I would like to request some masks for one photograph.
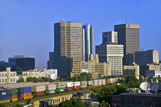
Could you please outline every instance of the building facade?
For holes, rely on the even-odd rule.
[[[117,32],[113,31],[108,31],[110,32],[103,32],[102,35],[102,43],[118,43],[118,36]]]
[[[161,96],[158,94],[132,94],[124,93],[126,94],[114,95],[112,97],[112,107],[161,107],[161,102],[160,104],[161,98]]]
[[[83,61],[88,61],[90,57],[91,56],[89,55],[94,53],[94,33],[91,25],[87,24],[88,25],[83,25],[83,40],[82,38],[83,42]]]
[[[0,71],[5,71],[8,66],[8,63],[4,61],[0,61]]]
[[[100,55],[99,56],[99,62],[106,62],[110,63],[111,75],[122,75],[123,73],[123,69],[122,65],[124,64],[122,64],[123,60],[122,62],[123,56],[123,45],[118,44],[114,43],[109,43],[111,44],[103,44],[96,46],[96,54]]]
[[[34,69],[35,67],[35,58],[27,57],[29,56],[20,55],[16,55],[13,57],[8,59],[8,64],[10,68],[11,66],[11,71],[16,71],[16,72],[20,71],[24,71]]]
[[[33,70],[23,71],[22,75],[24,79],[25,80],[30,77],[34,78],[33,77],[37,78],[48,77],[46,78],[51,78],[51,74],[53,77],[53,78],[57,79],[58,73],[57,74],[57,69],[43,69],[37,70],[39,69],[35,69]],[[53,76],[53,74],[54,74],[54,75]]]
[[[55,68],[54,67],[54,52],[49,52],[49,61],[47,61],[48,70],[49,69]]]
[[[82,61],[80,67],[81,65],[81,71],[79,72],[83,73],[81,72],[93,73],[97,73],[102,75],[103,76],[107,76],[111,75],[111,67],[109,63],[107,62],[99,62],[99,59],[98,54],[91,54],[90,56],[90,60],[88,62]]]
[[[139,78],[140,72],[139,65],[135,64],[131,65],[124,65],[123,70],[123,75],[135,75],[138,80]]]
[[[143,65],[150,64],[159,64],[159,51],[155,50],[149,50],[145,51],[139,51],[135,52],[135,63],[141,66]]]
[[[133,63],[134,62],[134,58],[133,53],[136,51],[140,51],[140,28],[138,24],[123,24],[119,25],[115,25],[114,28],[114,32],[115,30],[118,34],[118,42],[119,44],[123,44],[124,46],[124,53],[123,64],[125,65],[129,65]]]
[[[7,66],[6,71],[0,72],[0,84],[12,83],[16,83],[17,82],[16,77],[17,79],[17,73],[15,72],[11,72],[10,68],[8,67]]]
[[[58,69],[58,75],[66,77],[66,76],[70,76],[70,72],[80,72],[80,65],[79,67],[81,60],[82,62],[82,55],[83,51],[82,46],[83,46],[82,41],[83,37],[82,36],[82,23],[64,22],[54,23],[54,69]]]

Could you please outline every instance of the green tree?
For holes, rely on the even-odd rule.
[[[100,104],[104,105],[109,104],[111,104],[112,96],[113,95],[118,95],[118,94],[126,92],[127,87],[126,86],[121,84],[122,85],[116,85],[106,86],[96,89],[97,90],[92,89],[93,92],[97,91],[96,92],[96,94],[95,94],[97,98],[97,99],[100,103]]]
[[[26,80],[26,82],[36,82],[38,79],[35,77],[28,77]]]
[[[70,100],[67,100],[61,103],[60,102],[60,107],[86,107],[86,106],[82,101],[80,98],[75,99],[71,98]]]
[[[139,88],[140,83],[138,79],[133,75],[129,75],[125,77],[125,82],[129,89],[130,88]]]
[[[16,82],[24,82],[24,80],[25,79],[21,78]]]

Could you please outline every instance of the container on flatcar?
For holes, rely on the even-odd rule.
[[[108,79],[111,81],[109,82],[113,84],[114,83],[114,79],[112,78]]]
[[[76,90],[80,89],[80,82],[73,82],[74,88]]]
[[[46,90],[56,90],[56,84],[47,84],[46,86]]]
[[[93,80],[93,83],[94,87],[98,87],[99,83],[98,80]]]
[[[18,89],[10,89],[9,92],[10,92],[10,96],[13,96],[18,95]]]
[[[45,86],[43,85],[36,85],[38,86],[33,86],[32,88],[32,92],[40,92],[45,91]]]
[[[28,93],[32,92],[32,87],[23,87],[22,89],[22,93]]]
[[[106,84],[106,79],[102,79],[102,85],[105,86]]]
[[[92,81],[87,81],[88,88],[94,87],[93,86],[93,81],[91,80]]]
[[[4,96],[0,97],[0,104],[5,103],[11,102],[10,101],[9,94],[8,96]]]
[[[102,79],[99,79],[98,82],[98,86],[102,86]]]
[[[108,78],[106,81],[106,85],[107,85],[111,82],[110,81]]]
[[[5,97],[9,96],[9,90],[0,90],[0,97]]]
[[[87,81],[80,81],[80,87],[83,88],[87,88]]]
[[[56,83],[56,88],[55,92],[64,92],[65,87],[65,83],[63,82],[56,82],[55,85]]]
[[[73,89],[73,82],[65,82],[66,86],[65,90],[68,91],[72,91]]]

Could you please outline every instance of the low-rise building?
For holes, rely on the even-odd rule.
[[[33,69],[35,70],[23,71],[22,75],[25,76],[27,77],[25,78],[32,77],[38,78],[45,77],[52,78],[57,79],[57,69],[43,69],[37,70],[39,69]],[[51,76],[52,76],[53,77],[51,77]]]
[[[155,70],[160,71],[161,69],[161,64],[145,64],[147,65],[140,66],[140,75],[146,76],[146,70]]]
[[[112,107],[161,107],[161,98],[160,94],[135,94],[123,93],[119,95],[113,95],[112,98]]]
[[[160,78],[161,74],[161,71],[153,70],[146,70],[146,76],[149,76],[154,77],[152,76],[158,77],[159,76]]]
[[[123,70],[123,74],[126,75],[135,75],[137,79],[138,78],[139,80],[139,74],[140,76],[139,71],[139,65],[138,65],[134,63],[133,65],[126,65],[122,68],[125,68]]]
[[[15,72],[11,72],[10,68],[8,67],[7,66],[6,71],[4,71],[0,72],[0,84],[12,83],[16,83],[17,79],[16,81],[17,75],[17,73]]]

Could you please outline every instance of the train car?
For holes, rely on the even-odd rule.
[[[91,80],[92,81],[87,81],[87,84],[88,88],[92,88],[93,86],[93,81]]]
[[[108,78],[106,81],[106,85],[110,84],[110,80]]]
[[[10,101],[12,102],[17,101],[21,99],[21,96],[18,95],[18,89],[16,88],[14,89],[9,89],[10,95]]]
[[[93,85],[94,87],[98,87],[99,85],[98,81],[99,82],[98,80],[93,80]]]
[[[56,82],[55,85],[56,83],[56,88],[55,92],[64,92],[65,90],[65,83],[63,82]]]
[[[56,84],[47,84],[46,87],[45,93],[48,94],[55,93],[56,88]]]
[[[80,82],[78,80],[77,82],[73,82],[73,86],[74,84],[73,89],[75,90],[79,90],[80,88]]]
[[[81,89],[86,88],[87,88],[87,81],[80,81],[80,87]]]
[[[66,87],[65,90],[68,91],[72,91],[73,89],[73,85],[74,87],[73,82],[65,82]]]
[[[18,89],[20,90],[19,94],[20,93],[22,99],[24,99],[24,100],[33,98],[32,89],[32,87],[23,87]]]
[[[99,79],[98,81],[98,85],[99,87],[102,86],[102,79]]]
[[[45,87],[45,85],[39,85],[35,86],[32,86],[32,91],[34,96],[39,96],[44,95]]]
[[[1,90],[0,88],[0,104],[5,103],[6,103],[10,102],[9,91],[10,90]]]
[[[102,86],[105,86],[106,84],[106,79],[102,79]]]

